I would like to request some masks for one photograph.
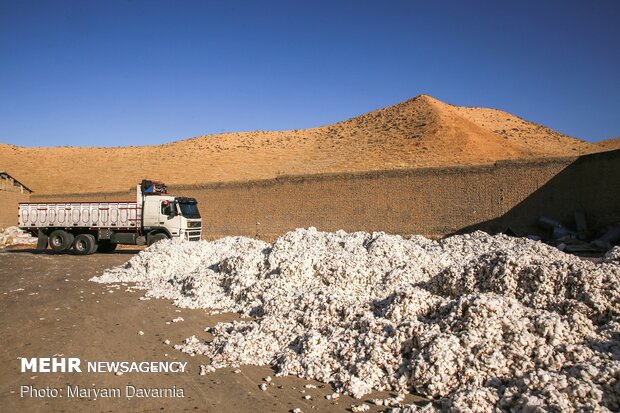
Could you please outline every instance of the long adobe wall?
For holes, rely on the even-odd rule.
[[[530,231],[540,215],[548,215],[570,223],[575,210],[584,210],[592,228],[620,221],[620,150],[576,157],[509,161],[500,161],[490,165],[381,171],[362,173],[289,176],[268,180],[184,186],[168,186],[171,194],[196,197],[203,219],[204,238],[211,239],[232,235],[242,235],[272,240],[287,231],[300,227],[316,227],[321,230],[378,231],[407,235],[418,234],[434,237],[478,229],[495,232],[509,227],[516,231]],[[135,199],[135,191],[104,194],[32,195],[32,201],[94,201]]]

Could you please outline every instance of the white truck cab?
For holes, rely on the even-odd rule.
[[[160,239],[167,238],[179,238],[191,241],[200,241],[202,226],[201,217],[197,207],[197,199],[186,197],[176,197],[168,195],[166,186],[162,183],[148,180],[144,180],[136,187],[137,203],[141,207],[142,217],[142,230],[146,235],[148,244],[150,245]]]
[[[192,241],[199,240],[201,235],[201,218],[197,207],[197,203],[194,198],[163,196],[153,197],[149,196],[145,198],[143,205],[143,230],[147,233],[157,229],[161,229],[168,233],[170,238],[175,237],[179,237],[183,239]]]

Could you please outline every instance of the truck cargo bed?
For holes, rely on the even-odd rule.
[[[74,203],[19,203],[19,227],[28,228],[74,228],[78,227],[89,228],[134,229],[138,231],[141,227],[140,223],[142,214],[142,209],[137,202],[95,202],[89,203],[78,202]]]

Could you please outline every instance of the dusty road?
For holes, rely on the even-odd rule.
[[[141,292],[128,292],[125,285],[119,288],[88,282],[89,278],[126,261],[137,251],[124,250],[111,255],[101,254],[86,256],[34,253],[30,250],[0,251],[0,317],[2,342],[0,372],[0,411],[102,411],[189,411],[244,412],[268,411],[285,412],[299,407],[303,411],[350,411],[350,407],[365,402],[344,396],[335,401],[326,400],[324,396],[333,392],[329,385],[302,380],[295,377],[275,377],[274,371],[267,367],[241,367],[238,374],[232,369],[221,369],[203,376],[199,375],[200,365],[210,362],[204,357],[191,357],[174,349],[173,345],[192,335],[206,339],[210,337],[203,330],[219,321],[235,319],[236,315],[209,316],[202,310],[178,309],[165,300],[140,300]],[[112,373],[21,373],[19,357],[52,357],[80,357],[83,365],[89,361],[179,361],[188,363],[186,373],[128,373],[118,376]],[[142,388],[183,388],[184,398],[125,397],[126,385]],[[105,398],[67,397],[67,385],[99,388],[120,388],[123,393],[122,397]],[[22,386],[31,386],[35,389],[59,388],[63,397],[28,397],[28,391],[22,396]],[[268,375],[274,379],[266,391],[260,391],[259,386]],[[376,393],[371,397],[388,397],[390,393]],[[180,316],[185,320],[174,324],[170,321]],[[305,384],[315,384],[317,388],[304,388]],[[371,411],[380,411],[379,406],[371,406]]]

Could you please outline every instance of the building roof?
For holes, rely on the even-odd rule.
[[[32,193],[33,191],[23,184],[9,174],[5,171],[0,170],[0,178],[9,178],[13,180],[15,185],[17,186],[21,186],[24,189]]]

